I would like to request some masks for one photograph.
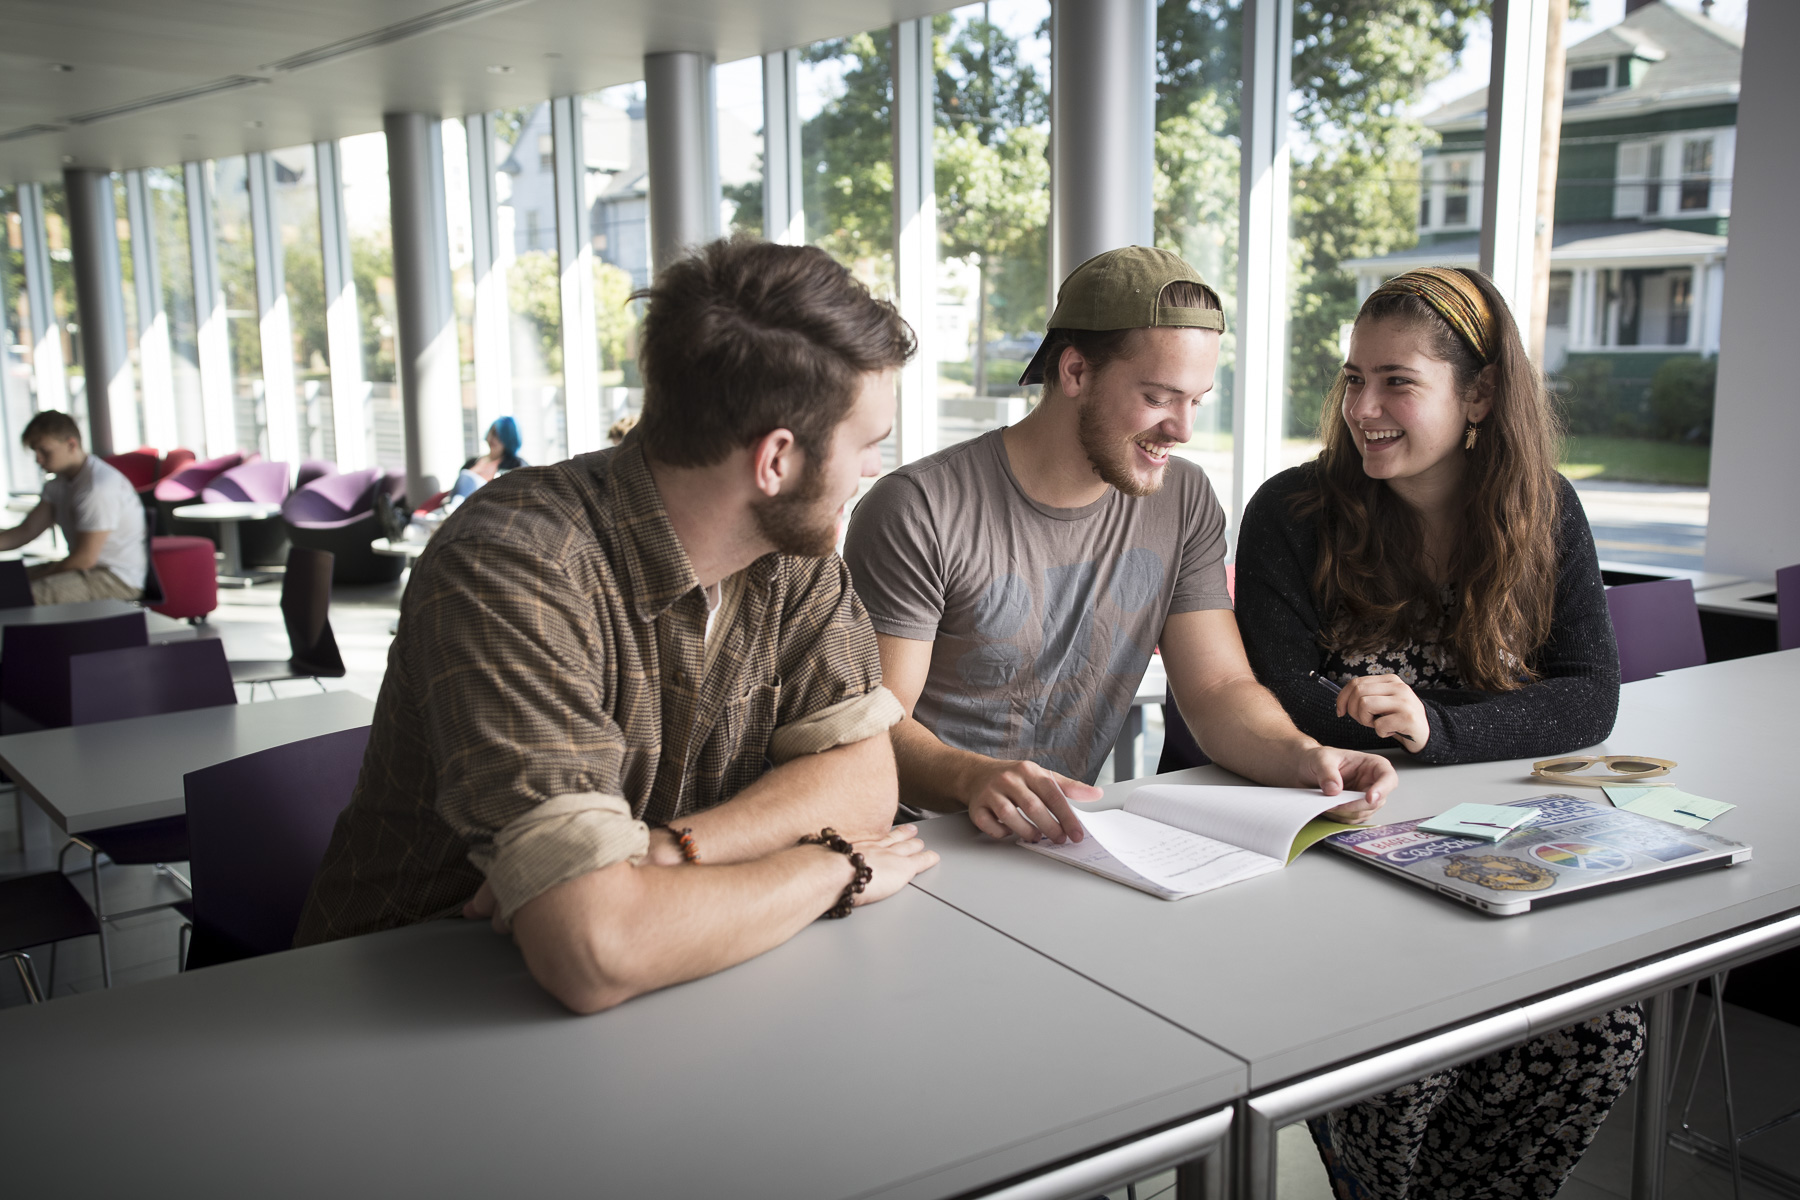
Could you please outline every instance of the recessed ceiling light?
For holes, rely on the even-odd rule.
[[[511,65],[494,64],[487,67],[487,71],[494,74],[501,75],[513,73],[514,69]]]
[[[547,59],[559,59],[564,56],[558,52],[546,52],[543,57]]]
[[[72,155],[66,154],[61,156],[61,162],[65,165],[72,165],[76,162],[76,158]]]
[[[48,65],[52,71],[60,73],[68,73],[72,72],[76,69],[72,64],[62,63],[52,63]]]
[[[250,120],[245,122],[246,127],[256,129],[264,128],[264,122],[261,120]]]

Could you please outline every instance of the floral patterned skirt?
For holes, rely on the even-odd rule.
[[[1471,1200],[1554,1197],[1634,1075],[1643,1051],[1645,1018],[1635,1004],[1543,1036],[1308,1121],[1337,1200]]]

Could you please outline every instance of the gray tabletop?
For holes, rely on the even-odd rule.
[[[1737,867],[1589,897],[1511,918],[1490,917],[1316,848],[1287,869],[1179,902],[1167,902],[978,835],[961,815],[923,823],[923,837],[945,860],[916,885],[1248,1061],[1254,1090],[1705,940],[1800,907],[1800,813],[1793,773],[1780,754],[1800,727],[1800,650],[1696,668],[1626,686],[1609,752],[1656,755],[1680,762],[1670,780],[1694,793],[1738,804],[1709,829],[1755,846],[1755,860]],[[1401,787],[1382,813],[1384,822],[1426,816],[1464,801],[1496,803],[1556,790],[1528,780],[1528,762],[1426,768],[1401,762]],[[1162,777],[1168,781],[1227,782],[1236,778],[1214,767]],[[1099,806],[1117,806],[1136,784],[1114,784]]]
[[[585,1019],[569,1016],[528,978],[516,948],[481,924],[448,920],[0,1013],[8,1070],[34,1087],[0,1089],[0,1128],[32,1154],[11,1156],[6,1183],[21,1196],[79,1189],[95,1195],[179,1186],[184,1194],[307,1197],[342,1194],[428,1196],[552,1195],[932,1198],[988,1185],[1226,1102],[1242,1091],[1243,1064],[918,891],[907,890],[844,921],[820,921],[760,959]]]
[[[374,703],[355,693],[338,691],[0,737],[0,767],[67,832],[73,833],[177,815],[185,811],[183,776],[188,772],[275,746],[370,723]]]
[[[116,616],[145,611],[137,602],[118,599],[100,599],[73,603],[38,605],[0,609],[0,626],[54,624]]]

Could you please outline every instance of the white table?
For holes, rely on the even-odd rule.
[[[922,822],[922,836],[944,859],[914,885],[1248,1061],[1253,1098],[1239,1109],[1248,1164],[1245,1195],[1271,1195],[1275,1128],[1631,1000],[1663,996],[1678,983],[1800,941],[1800,806],[1793,803],[1792,773],[1778,752],[1800,728],[1800,650],[1698,667],[1624,686],[1618,725],[1602,750],[1672,758],[1681,764],[1670,780],[1696,793],[1739,804],[1709,828],[1755,846],[1755,859],[1741,866],[1588,897],[1509,919],[1492,918],[1316,848],[1284,871],[1172,904],[978,835],[961,816]],[[1497,803],[1555,790],[1529,780],[1527,761],[1426,768],[1401,760],[1401,787],[1381,815],[1385,822],[1426,816],[1463,801]],[[1660,1141],[1643,1137],[1640,1178],[1647,1196],[1659,1185]],[[1663,1011],[1653,1013],[1652,1054],[1643,1078],[1656,1077],[1669,1024]],[[1161,777],[1169,782],[1229,782],[1236,778],[1213,766]],[[1136,783],[1112,785],[1100,807],[1119,805]]]
[[[818,921],[781,947],[735,968],[581,1019],[568,1014],[530,979],[515,947],[480,923],[446,920],[0,1012],[7,1070],[32,1086],[0,1089],[0,1124],[14,1147],[6,1172],[8,1195],[126,1194],[145,1189],[303,1200],[326,1195],[469,1197],[540,1195],[931,1200],[1023,1182],[1000,1197],[1080,1200],[1205,1153],[1225,1136],[1244,1073],[1240,1062],[917,890],[908,889],[843,921]],[[154,1080],[179,1103],[147,1103],[142,1087],[94,1085],[106,1080]]]
[[[272,576],[266,572],[253,575],[246,574],[243,567],[238,522],[270,519],[279,515],[282,506],[274,503],[243,501],[239,502],[209,502],[184,506],[173,510],[173,517],[185,520],[217,523],[220,530],[220,552],[223,559],[219,576],[221,582],[238,582],[248,585]]]
[[[1777,620],[1776,586],[1774,582],[1749,580],[1696,591],[1696,604],[1702,611],[1739,616],[1746,616],[1772,621]]]
[[[0,766],[63,831],[74,833],[184,814],[184,774],[265,749],[370,723],[374,703],[352,692],[336,691],[247,704],[225,706],[0,737]]]

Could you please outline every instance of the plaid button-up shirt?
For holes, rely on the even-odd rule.
[[[453,914],[488,879],[505,916],[550,887],[647,851],[648,827],[728,800],[774,763],[877,735],[902,717],[898,702],[882,686],[875,637],[841,559],[767,555],[727,582],[709,639],[707,599],[670,524],[640,448],[632,443],[551,466],[514,471],[476,492],[436,535],[409,582],[356,793],[339,819],[296,935],[303,945]]]

